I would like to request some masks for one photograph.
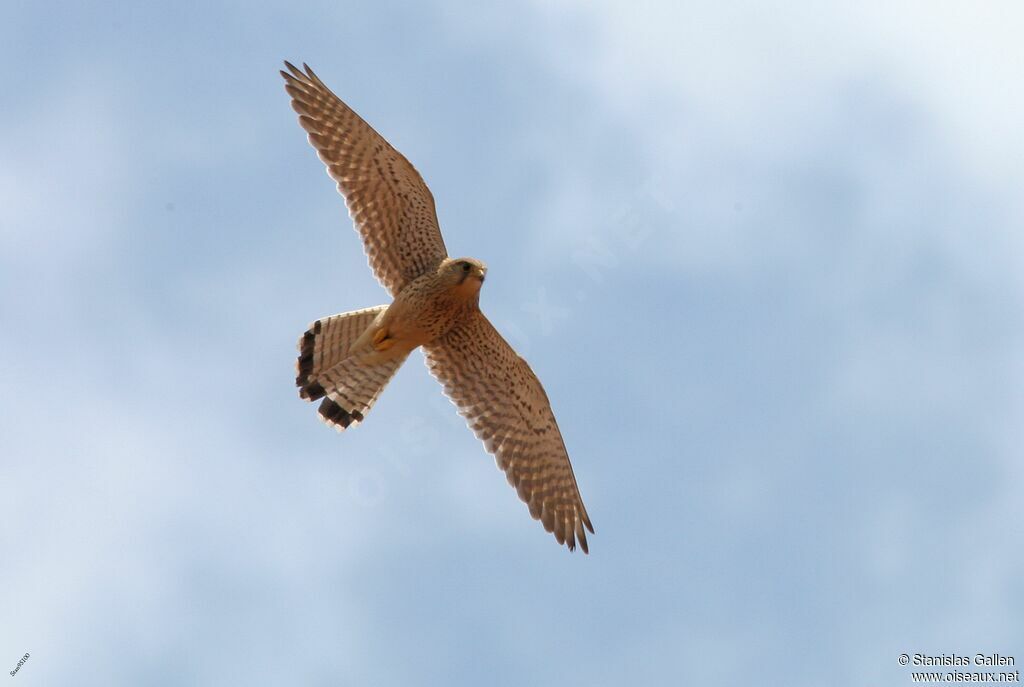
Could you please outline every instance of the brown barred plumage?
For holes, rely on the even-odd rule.
[[[411,164],[325,86],[307,65],[301,70],[286,62],[287,72],[281,72],[301,124],[347,202],[375,275],[394,297],[393,304],[328,317],[313,323],[300,340],[296,382],[302,399],[322,401],[318,411],[323,420],[341,430],[361,422],[391,378],[413,349],[423,345],[428,367],[497,462],[530,511],[561,544],[588,552],[586,531],[595,532],[582,501],[565,446],[545,392],[527,363],[511,348],[479,310],[478,299],[487,268],[474,258],[448,258],[437,221],[432,194]]]
[[[581,498],[563,440],[544,390],[530,367],[501,336],[479,310],[461,320],[443,336],[424,346],[428,368],[440,382],[476,435],[484,444],[530,511],[558,541],[573,549],[577,540],[584,552],[589,552],[585,529],[595,532]]]
[[[281,71],[300,123],[347,203],[353,221],[362,237],[370,265],[379,280],[394,297],[411,280],[435,267],[447,254],[437,220],[433,196],[415,168],[382,137],[326,87],[307,65],[304,72],[285,61],[288,72]]]
[[[352,344],[369,326],[376,317],[387,308],[386,304],[374,307],[323,318],[312,323],[299,342],[300,355],[298,359],[296,384],[300,389],[300,397],[315,400],[325,395],[309,388],[317,383],[316,373],[328,370],[347,356]]]

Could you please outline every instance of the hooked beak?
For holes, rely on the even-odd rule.
[[[482,284],[485,280],[487,271],[487,267],[479,267],[474,271],[474,275]]]

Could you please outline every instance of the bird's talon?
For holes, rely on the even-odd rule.
[[[392,347],[394,343],[394,339],[390,337],[386,329],[381,329],[374,333],[372,341],[376,351],[385,351]]]

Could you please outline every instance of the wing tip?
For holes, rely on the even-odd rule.
[[[288,60],[284,60],[283,63],[287,70],[279,70],[279,72],[286,82],[291,85],[298,84],[326,90],[326,87],[313,70],[307,63],[303,62],[303,67],[301,70]]]
[[[288,71],[280,70],[281,75],[288,81],[297,81],[318,87],[326,88],[313,69],[305,62],[302,63],[302,70],[287,60],[283,60],[284,65]]]
[[[284,60],[284,65],[287,71],[283,69],[279,70],[279,73],[283,78],[287,84],[293,84],[302,80],[302,74],[293,64],[286,60]]]

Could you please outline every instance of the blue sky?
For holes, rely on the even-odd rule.
[[[1022,655],[1024,432],[1024,238],[1024,97],[1021,93],[1023,12],[1016,3],[620,3],[440,4],[55,3],[6,2],[0,9],[0,52],[6,66],[0,128],[0,670],[32,654],[15,678],[23,685],[909,684],[899,653]],[[481,306],[538,371],[556,410],[595,529],[589,557],[566,553],[529,515],[414,353],[362,426],[341,436],[325,428],[293,390],[295,343],[310,320],[384,302],[341,202],[297,124],[277,73],[281,60],[304,61],[415,164],[433,189],[449,251],[481,258],[491,267]]]

